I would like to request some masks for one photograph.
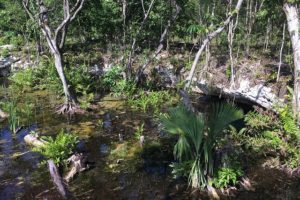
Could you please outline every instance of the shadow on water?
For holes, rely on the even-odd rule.
[[[170,172],[169,165],[172,160],[172,145],[160,139],[160,135],[151,117],[146,114],[137,112],[127,108],[122,101],[107,96],[98,103],[98,108],[87,115],[70,117],[56,115],[53,111],[57,101],[54,94],[43,92],[29,93],[22,100],[29,99],[35,102],[34,115],[31,120],[31,126],[23,128],[14,139],[6,126],[0,130],[0,200],[21,199],[61,199],[52,183],[46,166],[40,164],[42,157],[38,154],[33,152],[24,144],[23,137],[33,129],[45,135],[53,135],[63,128],[78,134],[81,140],[76,149],[88,153],[88,161],[93,164],[91,169],[80,174],[69,183],[69,188],[75,199],[128,199],[132,200],[139,199],[207,199],[205,195],[199,197],[191,195],[185,184],[186,180],[173,180]],[[287,177],[283,172],[272,169],[262,169],[258,168],[250,172],[250,178],[254,180],[256,190],[252,192],[240,191],[232,199],[296,199],[300,196],[299,179]],[[142,149],[134,137],[134,131],[144,122],[145,126],[146,144]],[[124,135],[124,142],[119,142],[119,134]],[[101,124],[112,126],[103,128]]]

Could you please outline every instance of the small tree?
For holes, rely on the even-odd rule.
[[[69,87],[68,82],[63,69],[63,61],[62,52],[65,42],[67,32],[69,24],[73,21],[78,13],[82,8],[85,0],[77,0],[75,4],[72,7],[69,0],[63,0],[62,11],[63,18],[61,22],[57,23],[50,21],[49,14],[55,10],[59,1],[47,1],[48,5],[42,0],[22,0],[23,6],[26,12],[31,19],[37,23],[46,39],[48,45],[51,53],[54,59],[56,69],[61,80],[62,81],[63,89],[65,96],[65,104],[59,109],[58,113],[70,112],[74,112],[78,106],[78,102],[75,94],[72,94]],[[59,16],[59,12],[50,16],[53,18]],[[48,7],[51,2],[53,6],[50,10]]]

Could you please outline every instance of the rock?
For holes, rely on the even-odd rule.
[[[13,63],[17,62],[18,60],[19,62],[19,59],[12,56],[5,58],[0,58],[0,77],[3,77],[8,76],[11,71]]]
[[[158,86],[164,87],[167,88],[175,88],[177,83],[177,78],[173,72],[172,71],[173,66],[169,67],[170,68],[160,66],[157,66],[153,69],[152,73],[154,77],[154,80]]]
[[[209,83],[209,82],[205,80],[201,80],[197,82],[197,86],[204,94],[209,95],[221,96],[233,99],[240,102],[245,103],[256,104],[267,109],[271,109],[271,110],[275,111],[275,106],[283,104],[283,100],[278,98],[272,91],[272,89],[261,84],[255,85],[256,86],[251,86],[249,81],[246,79],[244,79],[239,81],[239,86],[235,88],[234,87],[230,88],[220,84],[215,84],[213,85]]]
[[[14,49],[14,45],[8,44],[10,45],[4,45],[0,46],[0,50],[5,50],[3,49],[9,50],[13,50]]]
[[[109,130],[113,129],[112,128],[112,124],[111,117],[109,113],[105,113],[103,119],[103,128]]]

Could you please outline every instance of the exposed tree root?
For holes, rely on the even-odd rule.
[[[72,115],[77,113],[78,114],[84,114],[85,112],[85,110],[81,108],[80,107],[78,104],[72,102],[68,102],[63,104],[59,106],[58,107],[56,113],[59,114],[70,114]]]

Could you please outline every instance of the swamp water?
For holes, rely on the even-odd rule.
[[[123,101],[109,97],[104,97],[97,105],[96,109],[85,115],[69,117],[65,116],[57,116],[53,111],[58,102],[55,95],[44,91],[24,94],[17,106],[22,107],[25,101],[34,103],[33,115],[22,123],[30,124],[18,132],[17,136],[13,138],[5,122],[0,124],[0,200],[21,199],[61,199],[51,180],[47,167],[40,164],[42,157],[37,153],[32,152],[24,143],[23,139],[26,134],[33,130],[46,135],[53,135],[63,129],[77,133],[81,141],[78,145],[78,149],[87,153],[90,164],[92,168],[81,173],[70,182],[68,187],[74,199],[101,199],[105,200],[116,199],[127,199],[131,200],[140,199],[208,199],[206,194],[190,194],[190,190],[186,189],[185,180],[173,180],[168,166],[172,159],[172,144],[168,141],[160,140],[160,135],[155,122],[149,115],[132,110],[124,105]],[[250,179],[254,181],[255,191],[238,191],[234,197],[223,197],[227,199],[300,199],[300,184],[299,179],[287,177],[283,172],[272,169],[256,168],[248,172]],[[149,144],[141,148],[134,136],[134,132],[142,123],[146,123],[144,134]],[[110,118],[112,126],[105,129],[101,128],[105,123],[104,118]],[[124,141],[119,143],[119,134],[124,135]]]

